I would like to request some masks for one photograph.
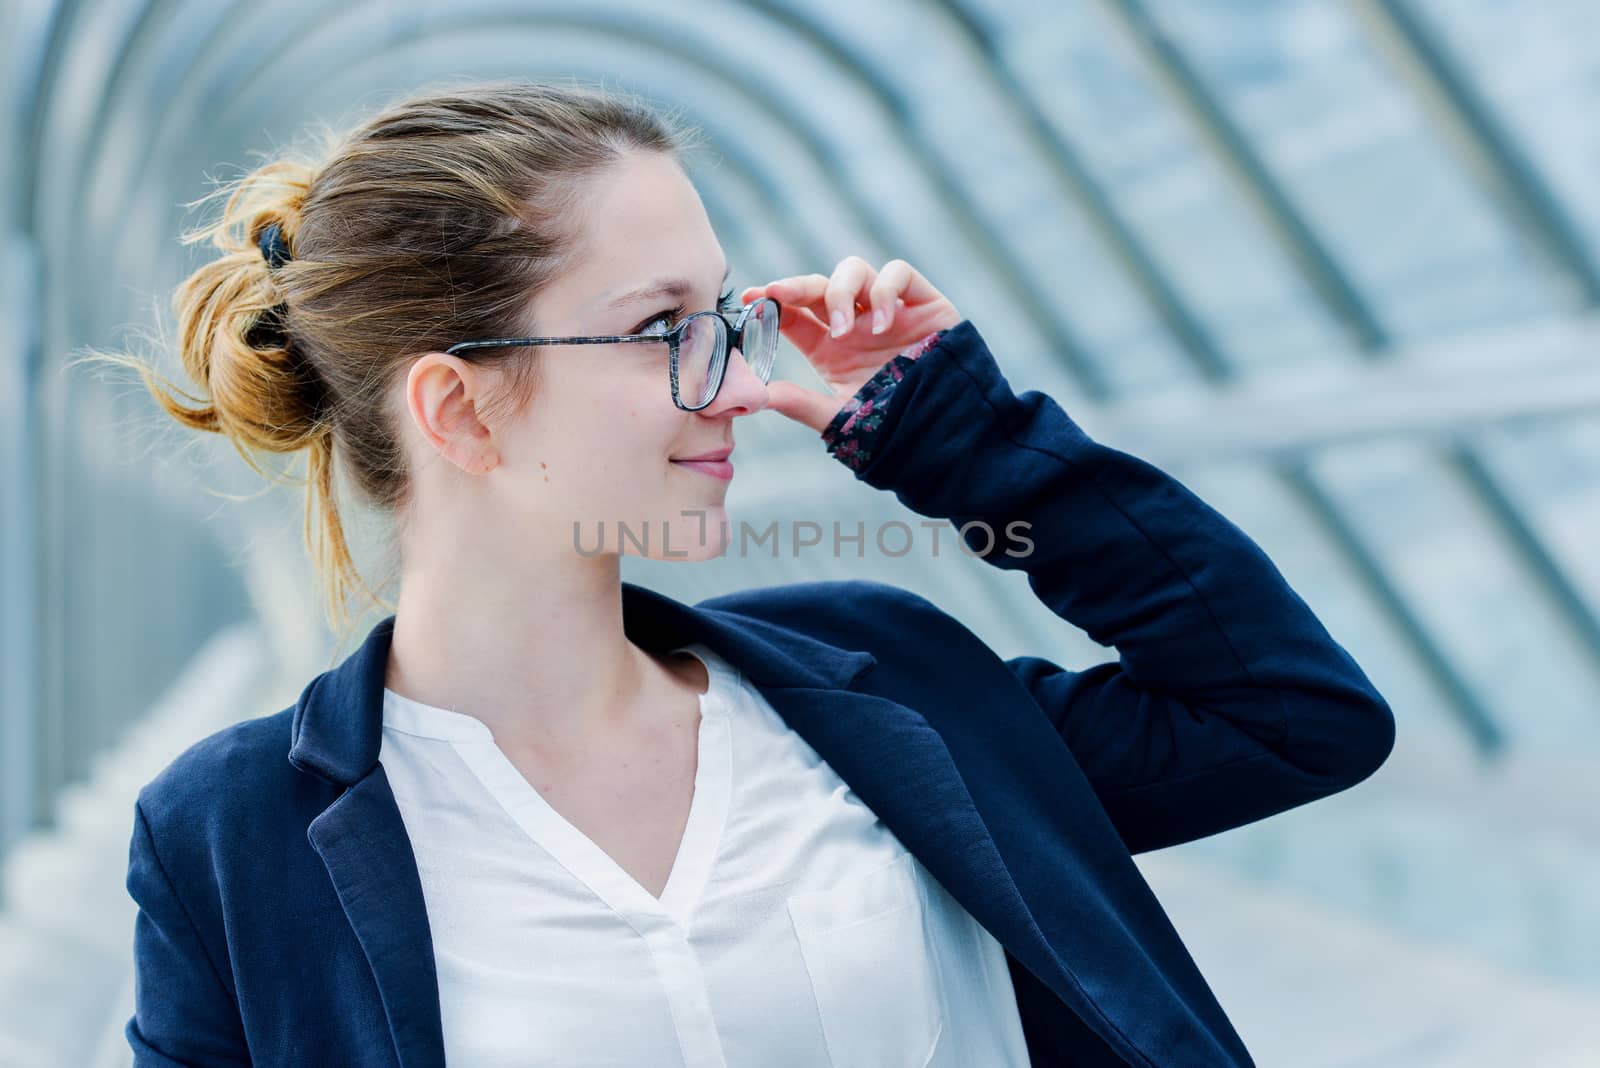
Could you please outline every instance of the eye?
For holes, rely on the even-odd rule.
[[[663,310],[642,323],[634,329],[634,334],[657,334],[666,333],[682,314],[685,310],[684,305],[678,305],[670,309]],[[658,329],[654,328],[656,323],[666,322]]]
[[[641,323],[634,330],[635,334],[666,333],[685,313],[685,306],[680,304],[669,309],[665,309]],[[718,299],[717,310],[731,319],[744,309],[738,301],[731,288]],[[666,323],[658,329],[655,328],[657,323]]]

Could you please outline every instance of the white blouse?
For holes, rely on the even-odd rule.
[[[948,893],[730,662],[702,643],[682,647],[706,663],[711,683],[700,699],[698,762],[687,826],[659,900],[547,803],[498,748],[487,725],[465,714],[420,703],[385,689],[381,757],[415,852],[432,934],[447,1059],[451,1064],[481,1066],[760,1068],[949,1068],[1025,1066],[1029,1063],[1004,950]]]

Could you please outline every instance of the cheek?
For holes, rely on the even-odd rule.
[[[682,449],[688,436],[682,413],[671,404],[670,397],[655,398],[642,389],[627,398],[614,396],[593,403],[584,408],[583,429],[573,428],[576,439],[585,442],[578,452],[588,458],[590,467],[603,467],[606,477],[637,484],[642,479],[651,479],[670,467],[669,456],[677,449]]]
[[[551,402],[533,417],[540,446],[534,459],[548,463],[547,471],[535,468],[536,483],[542,486],[544,477],[585,495],[610,495],[604,486],[617,486],[618,492],[637,493],[672,470],[668,457],[694,439],[686,420],[693,417],[673,406],[667,379],[652,368],[616,366],[606,374],[563,375],[560,382],[551,382],[547,397]]]

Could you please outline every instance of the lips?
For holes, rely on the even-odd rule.
[[[693,456],[672,457],[675,462],[693,462],[697,461],[712,462],[719,462],[724,461],[732,454],[732,446]]]
[[[732,447],[725,447],[693,457],[673,458],[672,462],[680,467],[708,475],[724,482],[732,479],[734,467],[728,459],[732,451]]]

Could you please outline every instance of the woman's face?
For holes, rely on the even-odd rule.
[[[672,403],[667,344],[622,344],[544,346],[532,399],[521,412],[477,435],[469,449],[457,453],[456,469],[473,473],[492,500],[491,514],[542,545],[586,555],[623,552],[660,559],[703,559],[722,552],[729,480],[678,460],[726,450],[735,443],[734,420],[765,408],[768,390],[735,347],[720,390],[709,406],[690,413]],[[584,208],[585,234],[576,266],[541,293],[532,312],[541,336],[620,335],[663,331],[690,313],[717,308],[728,266],[697,192],[676,161],[655,152],[632,153],[596,183]],[[660,288],[670,283],[684,287],[677,294]],[[469,453],[490,461],[475,467]]]

